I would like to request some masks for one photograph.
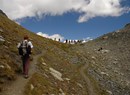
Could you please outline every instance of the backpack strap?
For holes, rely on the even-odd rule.
[[[21,41],[20,46],[21,48],[23,45],[23,41]]]

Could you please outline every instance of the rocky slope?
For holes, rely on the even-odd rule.
[[[82,44],[77,48],[78,50],[79,48],[83,55],[89,54],[90,59],[86,61],[90,62],[89,63],[89,67],[86,71],[89,76],[97,82],[98,86],[103,87],[99,89],[101,89],[111,95],[130,95],[130,56],[129,58],[130,54],[130,24],[126,24],[124,28],[104,35],[96,39],[85,44]]]

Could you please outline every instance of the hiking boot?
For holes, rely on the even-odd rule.
[[[24,75],[24,78],[28,79],[26,78],[30,77],[28,75]]]

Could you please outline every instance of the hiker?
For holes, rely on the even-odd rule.
[[[59,37],[59,41],[60,43],[60,39]]]
[[[66,39],[65,43],[68,43],[68,40]]]
[[[23,67],[23,73],[25,78],[28,78],[29,67],[30,61],[30,56],[32,52],[33,45],[32,45],[31,41],[30,41],[28,36],[24,36],[24,40],[19,43],[18,46],[17,46],[19,51],[19,55],[21,55],[22,61],[23,65],[22,63]]]

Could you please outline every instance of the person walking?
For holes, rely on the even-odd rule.
[[[30,38],[26,35],[25,37],[24,35],[24,40],[17,44],[19,45],[17,47],[19,51],[19,55],[21,55],[23,68],[23,73],[25,78],[26,78],[30,77],[28,76],[30,61],[30,56],[32,53],[33,44],[32,43],[29,39]]]

